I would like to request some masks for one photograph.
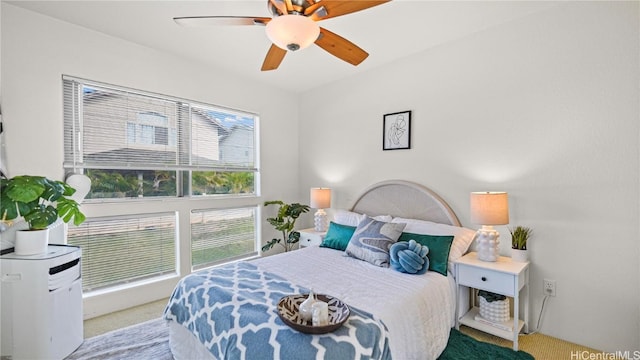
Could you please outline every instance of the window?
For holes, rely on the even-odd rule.
[[[255,254],[256,250],[256,240],[257,236],[255,226],[257,209],[254,207],[229,210],[199,210],[191,212],[191,236],[192,268],[199,268],[212,265],[220,262]]]
[[[174,149],[176,145],[176,131],[175,127],[170,129],[168,125],[168,121],[167,117],[156,113],[139,113],[136,117],[136,121],[127,121],[127,145],[132,146],[133,144],[154,145],[171,145]],[[171,138],[169,135],[171,132]]]
[[[91,179],[92,185],[85,202],[92,206],[94,216],[78,227],[69,226],[69,244],[82,246],[83,252],[83,285],[86,292],[127,284],[135,284],[186,271],[184,264],[192,269],[256,255],[258,247],[259,210],[258,201],[259,179],[257,141],[258,115],[163,95],[64,76],[64,119],[65,169],[69,172],[83,173]],[[215,207],[219,198],[224,198],[224,208]],[[247,195],[255,197],[254,203],[247,199]],[[175,199],[179,201],[156,201],[159,199]],[[181,254],[177,249],[191,249]],[[195,202],[180,201],[198,198]],[[206,210],[195,209],[196,204]],[[180,227],[181,222],[190,226]]]
[[[72,171],[82,171],[91,178],[93,185],[87,199],[113,199],[170,196],[256,194],[257,154],[256,115],[175,98],[68,77],[64,77],[65,123],[65,158],[64,167]]]
[[[150,215],[130,215],[126,217],[116,217],[90,218],[79,226],[70,226],[68,233],[68,243],[82,247],[83,288],[85,292],[166,274],[176,274],[176,213],[166,213]]]

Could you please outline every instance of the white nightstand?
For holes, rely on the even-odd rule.
[[[513,341],[513,349],[518,350],[518,336],[521,330],[528,332],[529,272],[529,262],[514,262],[508,257],[501,257],[495,262],[486,262],[477,259],[477,253],[471,252],[457,260],[455,269],[456,273],[457,294],[456,329],[461,324]],[[475,316],[480,312],[476,306],[470,306],[469,297],[469,288],[478,289],[487,291],[513,298],[513,330],[508,331],[493,325],[486,324],[475,320]],[[519,311],[521,297],[524,301],[524,316],[520,316]]]
[[[299,244],[299,248],[310,246],[319,246],[322,242],[327,232],[318,232],[313,229],[315,228],[309,228],[307,229],[299,230],[300,235]]]

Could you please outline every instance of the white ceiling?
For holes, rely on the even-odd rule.
[[[29,1],[8,1],[8,3],[139,44],[184,57],[235,73],[251,80],[267,83],[292,92],[300,92],[365,71],[452,40],[458,39],[479,31],[544,10],[558,3],[539,1],[449,1],[397,0],[365,10],[319,22],[321,26],[352,41],[371,55],[357,67],[338,59],[316,46],[293,53],[289,52],[278,69],[270,72],[261,72],[260,68],[270,44],[261,26],[180,27],[171,19],[176,16],[224,15],[270,17],[266,0],[232,1],[113,1]]]

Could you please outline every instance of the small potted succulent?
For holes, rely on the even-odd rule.
[[[528,261],[527,243],[532,234],[532,228],[522,226],[518,226],[510,230],[512,241],[512,251],[511,256],[514,261],[523,262]]]
[[[277,230],[282,232],[282,239],[278,239],[274,238],[266,243],[262,248],[263,253],[267,251],[277,244],[283,246],[285,252],[286,252],[292,249],[294,244],[298,242],[300,238],[300,233],[294,230],[296,220],[298,219],[300,215],[309,211],[309,206],[297,203],[287,204],[281,201],[277,200],[275,201],[268,201],[264,203],[264,206],[275,205],[279,205],[278,212],[276,217],[267,218],[267,221]]]
[[[0,220],[5,223],[22,216],[30,229],[16,232],[15,252],[19,255],[33,255],[47,252],[48,236],[48,226],[60,219],[64,222],[68,222],[73,219],[75,225],[81,224],[87,217],[80,211],[78,202],[69,197],[77,191],[69,185],[61,181],[51,180],[41,176],[22,175],[8,179],[4,178],[0,179]]]

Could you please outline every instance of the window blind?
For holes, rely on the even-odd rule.
[[[111,286],[128,283],[166,274],[176,274],[177,213],[169,213],[138,215],[127,215],[127,217],[112,217],[90,218],[79,226],[69,226],[68,233],[68,244],[82,247],[83,291],[86,292]]]
[[[256,156],[256,115],[194,102],[188,100],[64,76],[63,80],[65,131],[65,169],[106,169],[230,171],[257,171]]]
[[[257,238],[256,231],[257,207],[212,210],[192,210],[191,215],[191,234],[192,268],[199,268],[209,266],[224,261],[228,261],[239,258],[257,255],[256,243]]]

